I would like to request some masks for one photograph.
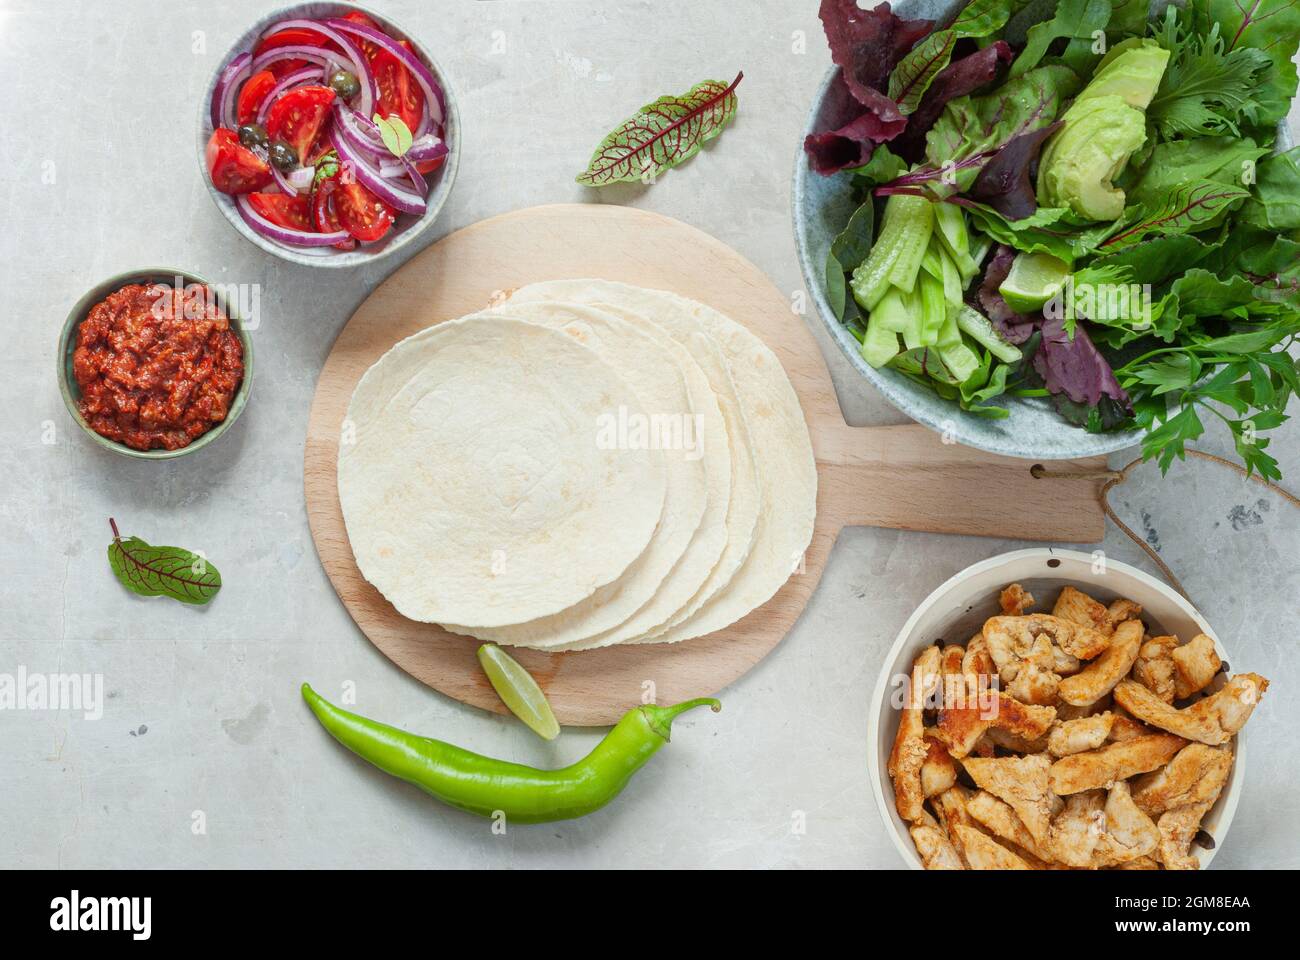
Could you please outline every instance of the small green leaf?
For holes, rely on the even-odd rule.
[[[659,175],[695,155],[704,143],[716,137],[734,116],[738,107],[735,89],[743,77],[742,73],[729,85],[717,80],[708,80],[694,86],[684,95],[663,97],[643,107],[604,138],[594,153],[586,170],[576,177],[578,183],[596,187],[622,182],[653,183]]]
[[[385,118],[376,113],[373,117],[373,121],[380,131],[381,138],[389,151],[395,156],[401,158],[410,149],[413,140],[411,132],[403,120],[395,114]]]
[[[221,587],[221,578],[217,569],[200,554],[172,546],[153,546],[136,537],[122,538],[114,520],[110,519],[114,537],[108,548],[108,557],[114,576],[130,591],[141,596],[166,596],[184,603],[200,605],[208,603]]]

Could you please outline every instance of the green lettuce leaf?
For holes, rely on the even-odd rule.
[[[1059,0],[1054,18],[1028,28],[1026,46],[1011,66],[1010,77],[1018,77],[1038,66],[1055,40],[1069,38],[1061,60],[1078,73],[1089,73],[1102,54],[1094,51],[1096,32],[1105,30],[1112,14],[1112,0]]]
[[[1273,63],[1265,52],[1245,45],[1230,47],[1220,33],[1220,25],[1214,22],[1206,33],[1198,35],[1187,29],[1188,16],[1178,17],[1178,7],[1169,6],[1157,39],[1170,53],[1170,60],[1157,93],[1146,113],[1164,138],[1214,136],[1225,133],[1239,135],[1243,117],[1258,121],[1256,95],[1262,79],[1272,70]]]
[[[1209,35],[1215,24],[1219,24],[1228,53],[1245,47],[1265,52],[1272,65],[1263,83],[1255,90],[1253,122],[1269,128],[1288,114],[1291,98],[1297,93],[1297,70],[1293,60],[1300,45],[1300,0],[1188,0],[1198,34]]]

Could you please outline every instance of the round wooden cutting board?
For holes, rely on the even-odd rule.
[[[771,600],[742,620],[712,635],[672,645],[635,645],[557,654],[511,649],[544,689],[561,724],[610,725],[649,692],[660,704],[716,693],[741,676],[781,641],[812,595],[838,533],[846,525],[873,525],[925,531],[1075,542],[1099,541],[1104,525],[1094,480],[1034,480],[1029,461],[1006,459],[955,445],[920,426],[857,428],[845,424],[821,353],[791,303],[757,268],[715,238],[674,219],[630,208],[605,205],[554,205],[521,210],[477,223],[446,237],[405,264],[374,291],[341,331],[322,369],[311,411],[305,451],[304,479],[309,523],[322,564],[355,623],[380,650],[415,678],[458,700],[501,713],[506,711],[476,662],[477,641],[404,618],[360,575],[350,548],[338,500],[335,468],[341,427],[353,389],[365,370],[397,341],[426,327],[482,309],[499,293],[542,280],[593,277],[670,290],[713,306],[759,335],[780,358],[799,396],[812,437],[819,478],[815,532],[804,564]]]

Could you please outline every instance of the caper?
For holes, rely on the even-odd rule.
[[[266,130],[262,125],[255,123],[249,123],[239,126],[237,133],[240,141],[245,147],[266,146],[269,138]]]
[[[271,163],[282,172],[289,172],[298,166],[299,160],[296,150],[289,144],[281,140],[275,140],[269,145],[268,156]]]
[[[361,89],[358,78],[350,72],[343,69],[338,69],[329,76],[328,84],[340,99],[347,100],[357,95]]]

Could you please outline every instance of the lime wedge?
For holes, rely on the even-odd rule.
[[[1038,311],[1061,290],[1070,271],[1070,266],[1060,259],[1041,252],[1031,253],[1021,252],[1016,256],[1008,276],[999,287],[999,292],[1010,307],[1017,312],[1025,313]]]
[[[492,686],[508,709],[538,735],[547,740],[553,740],[559,733],[560,729],[546,697],[537,683],[521,665],[495,644],[489,643],[481,645],[477,652],[478,659]]]

